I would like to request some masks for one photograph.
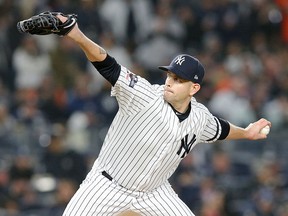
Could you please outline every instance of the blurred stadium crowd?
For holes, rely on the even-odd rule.
[[[78,25],[93,40],[100,44],[121,63],[136,73],[145,77],[153,83],[164,82],[163,73],[158,71],[157,66],[169,64],[171,58],[180,53],[188,53],[199,58],[206,68],[205,81],[200,92],[196,96],[197,100],[203,103],[215,114],[243,127],[261,117],[265,117],[272,122],[273,127],[268,140],[253,142],[241,141],[199,145],[185,159],[171,179],[171,183],[180,196],[197,216],[288,216],[288,167],[287,162],[288,142],[288,0],[98,0],[0,0],[0,216],[60,216],[65,206],[85,176],[98,153],[107,130],[117,110],[117,104],[110,94],[110,85],[99,76],[78,47],[65,37],[24,35],[17,32],[16,26],[17,22],[47,10],[78,14]]]

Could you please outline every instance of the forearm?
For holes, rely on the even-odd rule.
[[[78,44],[85,54],[88,60],[92,62],[98,62],[102,61],[106,58],[107,54],[106,52],[101,46],[89,39],[79,28],[77,23],[72,30],[67,34],[67,38],[68,37]],[[65,22],[67,19],[68,18],[60,15],[56,16],[63,22]]]
[[[230,123],[230,130],[228,136],[225,138],[229,140],[244,139],[255,140],[267,138],[267,134],[264,134],[260,132],[262,128],[263,128],[268,125],[270,128],[271,126],[271,122],[267,121],[266,119],[262,118],[262,119],[250,124],[245,128],[239,127]]]
[[[67,35],[74,41],[78,44],[85,54],[88,60],[92,62],[98,62],[102,61],[106,58],[107,54],[105,50],[100,46],[94,42],[86,36],[79,30],[74,32],[71,34]]]
[[[230,126],[230,130],[227,137],[225,138],[229,140],[240,139],[248,139],[247,130],[245,128],[239,127],[230,123],[229,122]]]

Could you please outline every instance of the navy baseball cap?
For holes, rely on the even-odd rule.
[[[195,83],[197,83],[201,84],[205,73],[204,67],[203,66],[198,59],[189,55],[185,54],[181,54],[181,55],[176,56],[171,62],[169,66],[159,66],[158,68],[165,71],[170,71],[178,76],[183,79],[191,81]]]

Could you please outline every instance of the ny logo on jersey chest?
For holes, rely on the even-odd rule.
[[[178,155],[182,154],[181,157],[182,158],[184,158],[190,151],[194,142],[196,141],[196,136],[194,133],[192,138],[188,143],[188,133],[183,139],[182,137],[181,144],[181,145],[178,151],[177,152]]]

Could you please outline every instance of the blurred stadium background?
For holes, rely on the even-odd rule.
[[[163,74],[157,70],[157,66],[169,63],[174,54],[187,53],[197,56],[205,65],[206,75],[202,89],[196,98],[207,106],[213,113],[243,127],[261,117],[268,118],[274,125],[267,140],[254,142],[250,141],[225,142],[198,145],[185,159],[171,179],[171,183],[180,196],[197,216],[288,216],[288,168],[287,164],[288,140],[288,0],[90,0],[0,0],[0,216],[60,216],[67,203],[85,176],[91,165],[97,156],[108,127],[112,120],[117,108],[114,98],[110,97],[110,86],[93,69],[79,48],[65,37],[24,35],[17,32],[16,23],[46,10],[78,14],[78,22],[81,29],[93,40],[99,43],[122,64],[154,83],[164,82]]]

